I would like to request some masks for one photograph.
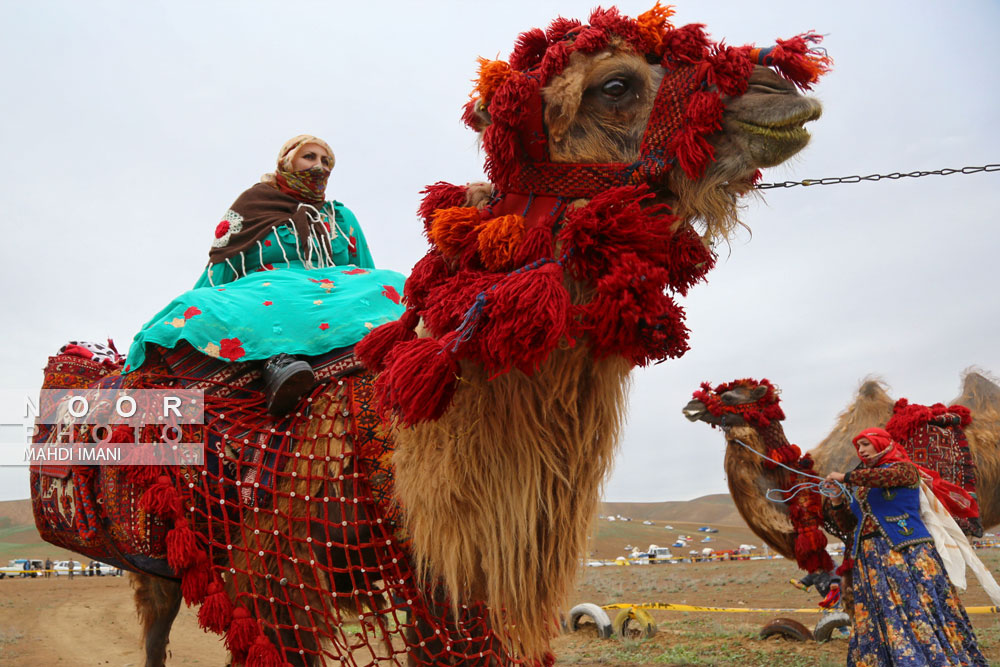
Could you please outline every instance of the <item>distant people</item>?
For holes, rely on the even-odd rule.
[[[45,561],[45,568],[44,577],[47,578],[51,576],[52,572],[53,562],[48,557]]]
[[[996,583],[973,553],[960,529],[938,498],[938,480],[912,462],[903,448],[882,428],[864,429],[853,441],[862,464],[847,473],[831,472],[825,479],[851,487],[851,494],[826,500],[830,514],[845,534],[853,534],[853,548],[845,563],[851,566],[854,616],[847,665],[987,665],[953,581],[964,588],[966,564],[970,566],[991,596],[1000,596]],[[934,544],[941,543],[950,559],[947,568]],[[933,487],[922,483],[922,477],[935,482]],[[962,491],[952,485],[952,494]]]
[[[69,579],[72,580],[74,576],[75,562],[76,561],[71,560],[67,561],[68,575]]]

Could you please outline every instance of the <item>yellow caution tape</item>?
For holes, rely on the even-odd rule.
[[[710,607],[681,604],[661,603],[646,603],[638,604],[618,603],[616,604],[602,605],[602,609],[626,609],[630,608],[693,612],[722,612],[729,613],[762,612],[805,613],[820,613],[828,610],[820,608],[752,608],[743,607],[737,608]],[[1000,607],[996,606],[965,607],[966,612],[970,614],[1000,614]]]

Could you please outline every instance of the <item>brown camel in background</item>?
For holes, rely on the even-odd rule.
[[[766,468],[763,459],[755,453],[768,452],[760,428],[750,425],[735,411],[718,416],[710,414],[702,401],[693,400],[683,409],[687,419],[723,426],[726,443],[725,467],[731,495],[742,518],[757,535],[785,557],[795,560],[795,533],[786,504],[769,501],[765,496],[768,489],[785,488],[802,481],[814,481],[799,477],[791,480],[781,468]],[[983,527],[988,527],[1000,523],[1000,387],[983,372],[970,370],[964,374],[961,395],[948,405],[963,405],[972,411],[972,424],[964,429],[978,469],[978,497]],[[888,395],[886,384],[876,379],[867,379],[861,384],[854,402],[840,414],[833,430],[818,446],[808,452],[815,462],[816,474],[822,477],[831,471],[848,471],[857,464],[857,454],[851,442],[852,438],[865,428],[884,427],[892,415],[894,400]],[[750,406],[765,395],[763,386],[740,386],[719,397],[725,405],[735,408]],[[769,440],[788,442],[781,421],[771,421]],[[754,451],[749,451],[736,442],[742,441]]]

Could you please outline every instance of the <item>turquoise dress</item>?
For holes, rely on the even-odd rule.
[[[404,276],[394,271],[376,269],[361,227],[350,209],[335,201],[326,203],[320,212],[330,231],[328,252],[319,247],[303,248],[304,243],[317,244],[316,239],[298,240],[291,225],[281,225],[256,244],[256,248],[224,262],[209,265],[192,290],[183,293],[150,319],[133,339],[123,372],[135,372],[144,363],[147,343],[173,349],[182,340],[207,355],[230,361],[262,360],[280,353],[316,355],[357,343],[371,329],[400,317],[404,310],[402,303]]]

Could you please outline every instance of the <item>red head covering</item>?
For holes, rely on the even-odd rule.
[[[924,481],[929,484],[934,494],[954,517],[974,518],[979,516],[979,509],[976,500],[962,488],[943,479],[935,472],[913,463],[904,448],[892,438],[886,430],[881,428],[869,428],[859,433],[852,441],[857,450],[861,439],[867,439],[881,455],[871,460],[872,464],[880,465],[897,462],[906,462],[915,465]]]

